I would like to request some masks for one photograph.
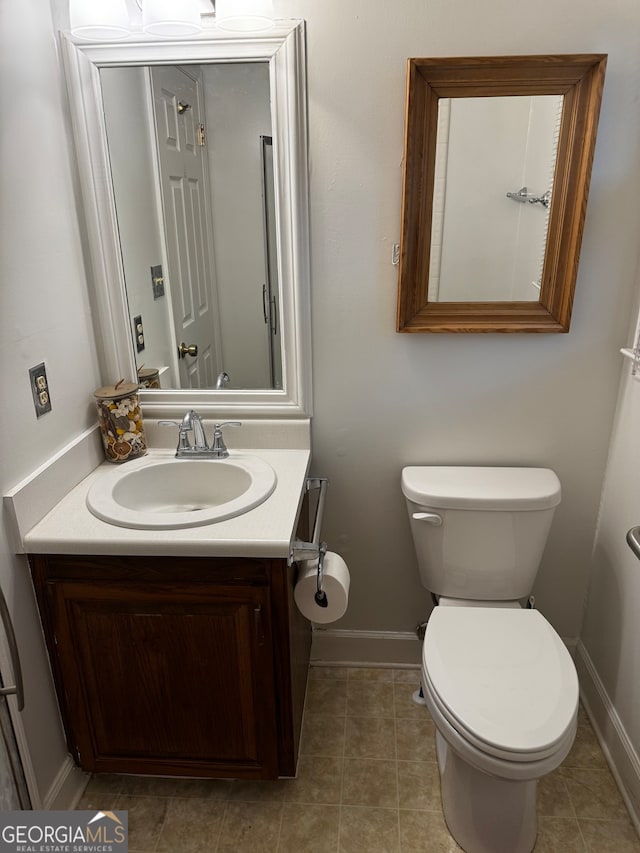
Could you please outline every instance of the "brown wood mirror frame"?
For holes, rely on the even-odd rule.
[[[398,291],[397,332],[565,332],[569,329],[606,64],[607,54],[558,55],[452,58],[412,58],[408,60],[401,234]],[[564,95],[548,230],[539,302],[429,302],[428,285],[439,98],[474,98],[512,96],[517,95]]]

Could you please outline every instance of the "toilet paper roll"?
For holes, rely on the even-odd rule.
[[[308,619],[316,623],[329,623],[335,621],[343,616],[347,609],[350,581],[350,575],[346,564],[342,557],[335,553],[328,551],[324,557],[322,587],[327,597],[327,607],[319,606],[315,600],[315,594],[317,590],[317,559],[305,561],[300,567],[298,579],[294,591],[294,600],[301,613]]]

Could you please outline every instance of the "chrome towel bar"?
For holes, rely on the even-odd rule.
[[[640,526],[635,526],[628,531],[626,535],[626,540],[629,546],[639,560],[640,558]]]
[[[316,603],[322,607],[327,607],[327,600],[326,593],[322,590],[323,565],[327,547],[326,543],[320,541],[328,479],[324,478],[308,478],[305,485],[306,491],[319,490],[311,541],[307,542],[297,539],[292,540],[290,547],[289,564],[303,560],[317,559],[317,588],[315,596]]]
[[[6,696],[15,694],[17,698],[17,706],[19,711],[24,710],[24,693],[22,671],[16,638],[11,618],[6,600],[0,588],[0,619],[4,627],[11,661],[12,662],[15,684],[10,686],[0,687],[0,696]]]

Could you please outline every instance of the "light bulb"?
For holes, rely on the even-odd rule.
[[[272,0],[216,0],[216,21],[219,28],[224,30],[236,32],[257,32],[271,29],[274,25]]]
[[[69,0],[70,29],[74,36],[90,40],[116,40],[123,39],[129,36],[129,20],[125,0]]]
[[[196,0],[143,0],[142,8],[143,14],[143,30],[147,33],[166,38],[186,36],[196,34],[202,30],[200,14]]]

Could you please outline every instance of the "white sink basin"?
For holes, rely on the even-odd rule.
[[[240,455],[222,459],[184,459],[147,457],[115,468],[96,480],[87,494],[87,505],[92,514],[107,522],[118,526],[139,529],[178,529],[210,524],[240,515],[256,507],[268,498],[276,486],[276,474],[269,464],[255,456]]]

